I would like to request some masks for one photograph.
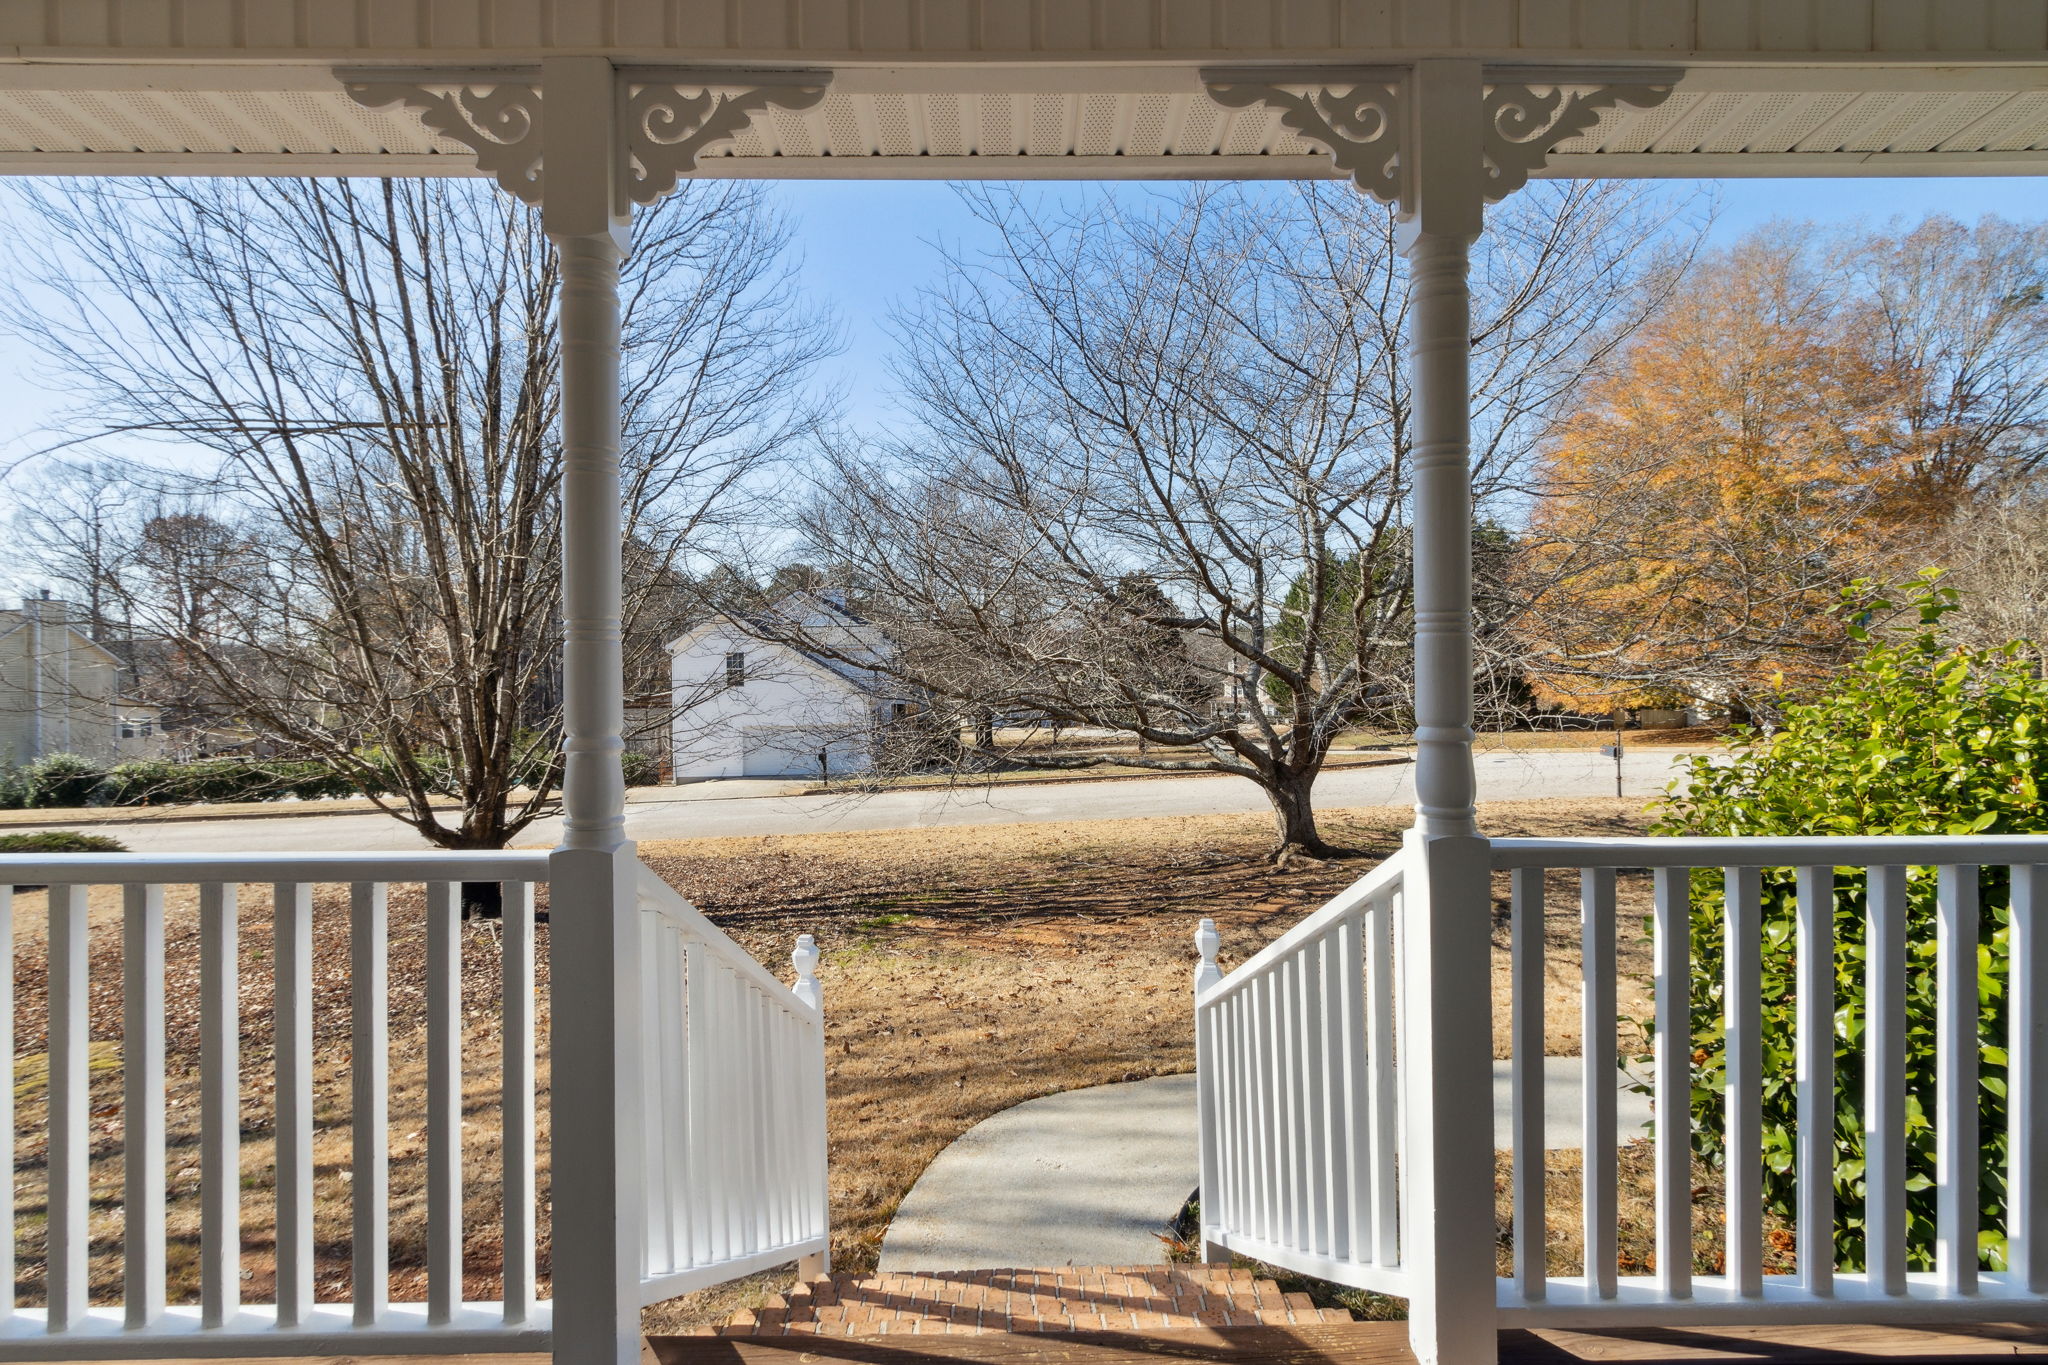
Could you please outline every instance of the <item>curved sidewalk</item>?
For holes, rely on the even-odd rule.
[[[1166,1249],[1159,1238],[1198,1182],[1194,1076],[1176,1075],[1075,1090],[1024,1102],[984,1120],[943,1150],[914,1184],[885,1233],[878,1267],[884,1272],[1104,1265],[1136,1266],[1164,1263]],[[1545,1146],[1554,1149],[1581,1146],[1579,1059],[1547,1058],[1545,1062]],[[1494,1138],[1501,1149],[1511,1146],[1511,1064],[1494,1062]],[[1625,1142],[1645,1132],[1650,1116],[1648,1097],[1621,1089],[1616,1099],[1618,1136]],[[1629,1081],[1617,1073],[1618,1089]]]

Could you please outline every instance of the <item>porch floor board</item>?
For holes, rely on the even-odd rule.
[[[1405,1322],[1362,1323],[1034,1334],[989,1333],[941,1337],[652,1337],[648,1344],[656,1365],[926,1365],[936,1360],[975,1365],[1155,1365],[1162,1360],[1241,1365],[1414,1365]],[[1698,1329],[1514,1330],[1501,1333],[1499,1365],[1576,1365],[1580,1362],[1628,1362],[1632,1365],[1706,1365],[1710,1362],[1769,1362],[1773,1365],[1831,1365],[1880,1360],[1970,1363],[2048,1356],[2048,1327],[1984,1323],[1980,1325],[1852,1327],[1833,1325]]]
[[[976,1365],[1151,1365],[1176,1361],[1205,1365],[1416,1365],[1407,1347],[1407,1324],[1399,1321],[1133,1331],[878,1337],[786,1336],[659,1336],[646,1339],[641,1365],[925,1365],[955,1361]],[[1694,1329],[1634,1328],[1596,1332],[1553,1329],[1504,1331],[1500,1336],[1499,1365],[1578,1365],[1582,1362],[1626,1362],[1630,1365],[1734,1365],[1738,1362],[1767,1362],[1771,1365],[1841,1365],[1880,1360],[1911,1360],[1920,1365],[1965,1365],[2048,1356],[2048,1325],[1994,1324],[1865,1327],[1829,1325]],[[544,1353],[255,1358],[176,1361],[164,1365],[552,1365]]]

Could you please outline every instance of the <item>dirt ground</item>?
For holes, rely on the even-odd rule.
[[[977,1121],[1027,1098],[1071,1088],[1190,1069],[1192,933],[1200,917],[1217,919],[1225,968],[1244,959],[1397,847],[1407,809],[1329,812],[1325,831],[1360,857],[1274,867],[1264,855],[1271,826],[1260,816],[1219,816],[645,843],[644,861],[783,977],[796,933],[816,933],[824,954],[835,1268],[872,1267],[889,1216],[932,1156]],[[392,1299],[424,1298],[424,908],[418,887],[393,887],[390,906]],[[348,908],[341,887],[315,898],[316,1288],[321,1299],[349,1299]],[[464,927],[465,1292],[473,1299],[497,1298],[499,1273],[498,926],[485,921]],[[244,1298],[265,1299],[274,1278],[269,888],[244,887],[241,903]],[[189,891],[167,896],[170,1292],[174,1302],[195,1300],[198,1249],[196,911]],[[41,1301],[46,1165],[42,1054],[47,1032],[42,894],[16,895],[17,1292],[22,1303]],[[96,1299],[118,1297],[120,1228],[119,893],[94,892],[91,967],[92,1035],[101,1046],[92,1089],[92,1270]],[[1496,835],[1624,834],[1643,828],[1639,802],[1592,800],[1492,804],[1482,825]],[[1561,873],[1547,894],[1549,1053],[1578,1048],[1577,896]],[[1619,919],[1623,1046],[1648,1007],[1647,890],[1623,881]],[[758,1298],[774,1275],[649,1309],[649,1328],[673,1329]],[[547,925],[539,930],[541,1139],[546,1142]],[[1496,885],[1494,998],[1504,1004],[1507,976],[1506,885]],[[540,1171],[542,1277],[546,1278],[548,1171]],[[1563,1200],[1553,1200],[1558,1255],[1569,1252]],[[1505,1009],[1495,1008],[1497,1053],[1506,1053]]]

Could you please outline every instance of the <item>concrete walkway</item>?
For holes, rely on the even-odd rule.
[[[885,1234],[879,1262],[880,1271],[935,1271],[1078,1265],[1151,1265],[1166,1260],[1159,1238],[1198,1182],[1194,1076],[1178,1075],[1072,1091],[1028,1101],[982,1121],[939,1154],[914,1185]],[[1545,1059],[1545,1147],[1555,1149],[1581,1146],[1579,1062],[1575,1057]],[[1617,1097],[1618,1133],[1623,1142],[1646,1132],[1650,1117],[1649,1097],[1622,1089]],[[1509,1062],[1494,1063],[1494,1128],[1497,1147],[1510,1148],[1511,1084]]]
[[[1156,1239],[1195,1188],[1197,1164],[1194,1076],[1177,1075],[1071,1091],[1027,1101],[982,1121],[945,1149],[917,1180],[886,1231],[878,1265],[881,1271],[946,1270],[1079,1265],[1151,1265],[1165,1262],[1164,1246]]]
[[[1266,814],[1268,805],[1256,785],[1236,776],[1197,776],[1093,782],[1033,783],[1005,787],[811,796],[785,794],[801,784],[748,780],[631,789],[625,814],[628,837],[644,840],[1236,813]],[[150,812],[139,811],[123,819],[93,823],[94,830],[115,835],[136,852],[243,853],[273,851],[410,850],[425,842],[393,818],[379,813],[288,814],[262,819],[154,821]],[[1614,796],[1614,762],[1595,753],[1535,751],[1479,754],[1475,759],[1481,801]],[[1316,784],[1318,807],[1404,806],[1414,801],[1411,764],[1330,771]],[[1656,795],[1675,777],[1681,758],[1674,750],[1631,750],[1625,762],[1626,789],[1632,797]],[[559,817],[537,822],[519,837],[522,847],[550,847],[560,839],[561,823]],[[63,826],[62,812],[52,812],[51,826]]]

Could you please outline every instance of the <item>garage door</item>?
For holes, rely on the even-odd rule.
[[[816,778],[820,776],[820,750],[825,751],[831,774],[836,776],[866,770],[870,765],[865,741],[861,738],[839,736],[825,737],[811,731],[771,730],[745,731],[742,761],[743,775],[749,777],[799,777]]]

